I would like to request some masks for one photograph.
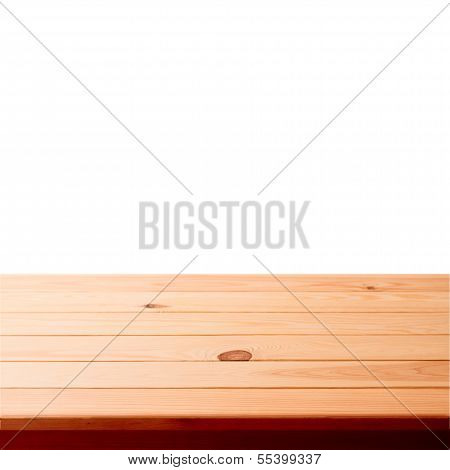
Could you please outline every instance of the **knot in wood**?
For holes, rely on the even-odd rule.
[[[218,355],[218,359],[221,361],[248,361],[252,358],[252,354],[250,352],[243,350],[234,350],[230,351],[224,352]]]

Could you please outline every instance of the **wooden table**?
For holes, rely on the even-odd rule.
[[[152,446],[147,437],[152,433],[156,447],[190,447],[194,438],[200,447],[264,447],[309,443],[319,447],[332,447],[337,436],[353,435],[354,443],[341,443],[334,447],[357,447],[365,431],[368,438],[359,446],[374,447],[372,432],[389,437],[393,431],[421,437],[415,445],[443,448],[448,416],[448,295],[449,277],[441,275],[281,275],[278,280],[266,275],[182,275],[166,287],[173,275],[66,275],[54,276],[6,275],[1,278],[2,297],[1,344],[1,427],[4,443],[26,426],[8,446],[22,448],[76,445],[61,440],[65,432],[72,432],[80,446]],[[261,436],[265,432],[273,433],[267,444]],[[133,445],[123,435],[134,435]],[[312,442],[292,439],[313,437]]]

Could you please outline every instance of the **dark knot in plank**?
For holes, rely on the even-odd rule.
[[[149,303],[144,306],[146,308],[163,308],[167,306],[164,305],[157,304],[151,303]]]
[[[252,354],[250,352],[243,350],[234,350],[230,351],[224,352],[218,355],[218,359],[221,361],[248,361],[252,358]]]

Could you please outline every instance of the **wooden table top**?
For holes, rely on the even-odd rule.
[[[270,275],[182,275],[161,292],[173,275],[64,275],[56,276],[4,275],[1,279],[1,430],[19,429],[26,424],[29,429],[222,429],[235,426],[311,428],[330,425],[357,426],[361,419],[369,420],[372,427],[383,420],[407,420],[410,425],[423,426],[418,419],[432,421],[448,418],[448,295],[449,277],[442,275],[284,275],[279,277],[289,290]]]

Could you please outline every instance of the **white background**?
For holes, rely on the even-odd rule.
[[[1,211],[0,252],[2,272],[73,273],[176,272],[199,251],[138,251],[138,201],[143,200],[312,200],[304,225],[312,249],[292,251],[261,251],[257,253],[273,271],[315,273],[388,272],[447,272],[449,255],[449,86],[449,8],[349,107],[259,199],[257,193],[444,5],[444,1],[344,1],[230,0],[226,1],[122,0],[4,0],[8,7],[196,194],[191,198],[7,12],[0,7],[0,105]],[[443,467],[444,453],[326,452],[318,468]],[[5,468],[22,468],[26,465],[49,468],[75,468],[96,463],[109,468],[127,468],[126,456],[150,453],[124,452],[72,452],[70,456],[56,452],[3,453]],[[260,267],[247,251],[203,252],[189,272],[262,272]]]
[[[177,272],[197,253],[202,253],[188,272],[263,272],[248,251],[139,251],[138,246],[138,201],[143,200],[312,200],[304,225],[311,249],[256,252],[273,271],[306,273],[447,272],[449,255],[449,85],[450,81],[449,44],[450,7],[345,111],[259,199],[255,194],[445,5],[442,1],[258,1],[88,0],[78,2],[55,0],[4,0],[8,6],[196,195],[187,194],[4,9],[0,8],[0,97],[1,215],[0,250],[2,272],[106,273]]]

